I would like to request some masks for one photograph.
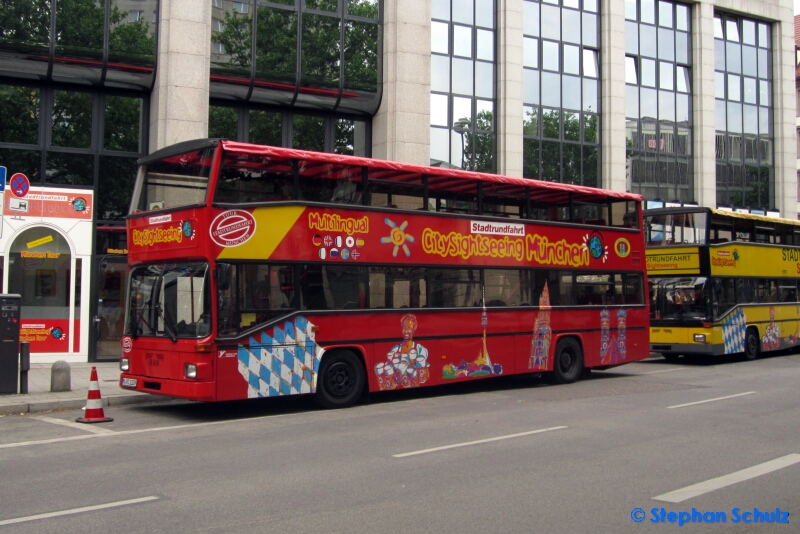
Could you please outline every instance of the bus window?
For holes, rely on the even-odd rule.
[[[287,160],[276,160],[259,156],[242,155],[234,156],[226,154],[220,170],[213,202],[224,203],[244,203],[267,202],[289,200],[293,199],[293,181],[291,169],[291,163]]]
[[[592,274],[588,275],[577,275],[575,278],[577,305],[590,305],[613,304],[614,288],[612,277],[610,274]]]
[[[306,265],[302,267],[301,282],[301,301],[302,309],[307,310],[346,309],[357,309],[366,307],[365,297],[366,293],[366,272],[364,268],[350,265]]]
[[[797,302],[797,296],[796,285],[790,282],[788,283],[785,281],[781,281],[781,285],[779,287],[779,296],[780,302]]]
[[[418,308],[427,307],[426,269],[421,267],[369,267],[369,282],[370,308]]]
[[[317,162],[300,162],[298,168],[300,191],[300,200],[316,202],[330,202],[346,204],[361,204],[363,186],[360,167],[344,166],[333,164],[325,164]]]
[[[626,274],[622,276],[622,287],[623,299],[625,304],[643,304],[642,277],[638,274]]]
[[[430,269],[429,274],[431,303],[431,307],[477,307],[482,305],[482,296],[480,284],[480,271],[476,269]]]
[[[484,271],[484,281],[486,306],[518,306],[524,303],[529,303],[530,301],[528,277],[529,271],[525,271],[508,269],[488,269]]]

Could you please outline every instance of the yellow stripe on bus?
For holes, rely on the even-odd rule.
[[[256,223],[256,234],[246,242],[236,247],[226,248],[219,254],[218,259],[269,259],[272,254],[304,212],[305,208],[298,206],[273,207],[257,208],[253,213]]]

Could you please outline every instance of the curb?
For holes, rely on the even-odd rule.
[[[80,409],[86,406],[86,399],[65,399],[63,400],[24,402],[15,404],[0,405],[0,415],[16,415],[30,413],[35,413],[58,410]],[[137,394],[135,395],[127,395],[107,397],[102,398],[102,403],[104,407],[136,404],[153,403],[164,403],[173,399],[157,397],[146,394]]]

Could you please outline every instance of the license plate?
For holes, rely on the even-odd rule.
[[[121,381],[121,386],[124,387],[128,387],[135,388],[137,385],[137,379],[131,378],[122,378]]]

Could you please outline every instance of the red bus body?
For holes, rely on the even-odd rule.
[[[209,263],[211,320],[205,337],[171,339],[165,335],[132,335],[131,325],[137,321],[129,299],[123,350],[122,388],[200,401],[219,401],[316,392],[321,365],[327,355],[348,352],[359,359],[369,392],[436,385],[493,376],[552,371],[562,339],[570,338],[579,346],[585,368],[605,368],[642,359],[649,355],[649,309],[643,294],[646,283],[640,199],[638,195],[461,171],[220,141],[216,148],[204,205],[134,213],[127,218],[130,267],[188,261]],[[551,222],[382,207],[285,201],[235,206],[213,202],[221,161],[224,154],[246,154],[304,165],[316,163],[323,172],[348,169],[351,176],[385,171],[387,177],[424,176],[430,186],[436,178],[484,183],[481,192],[491,187],[526,188],[534,199],[537,191],[549,194],[554,204],[568,198],[603,204],[607,199],[635,202],[634,224],[612,226],[579,222]],[[238,274],[254,269],[254,262],[278,265],[272,272],[287,273],[280,292],[299,294],[301,281],[294,273],[318,264],[326,266],[324,281],[332,287],[337,265],[364,265],[369,281],[394,267],[481,269],[481,281],[527,269],[559,270],[561,294],[550,296],[546,280],[536,302],[520,302],[519,287],[506,288],[516,305],[496,299],[487,303],[485,295],[458,289],[459,307],[383,307],[372,281],[348,293],[355,296],[338,309],[292,309],[265,319],[256,312],[239,312],[232,332],[223,331],[224,289],[216,273],[223,266],[240,265]],[[592,294],[583,301],[576,285],[615,276],[640,280],[636,294],[619,292],[602,303]],[[254,282],[237,298],[259,303],[258,287]],[[421,284],[430,304],[434,281]],[[328,308],[337,299],[328,296]],[[560,298],[566,305],[551,305]],[[373,294],[372,306],[365,292]]]

